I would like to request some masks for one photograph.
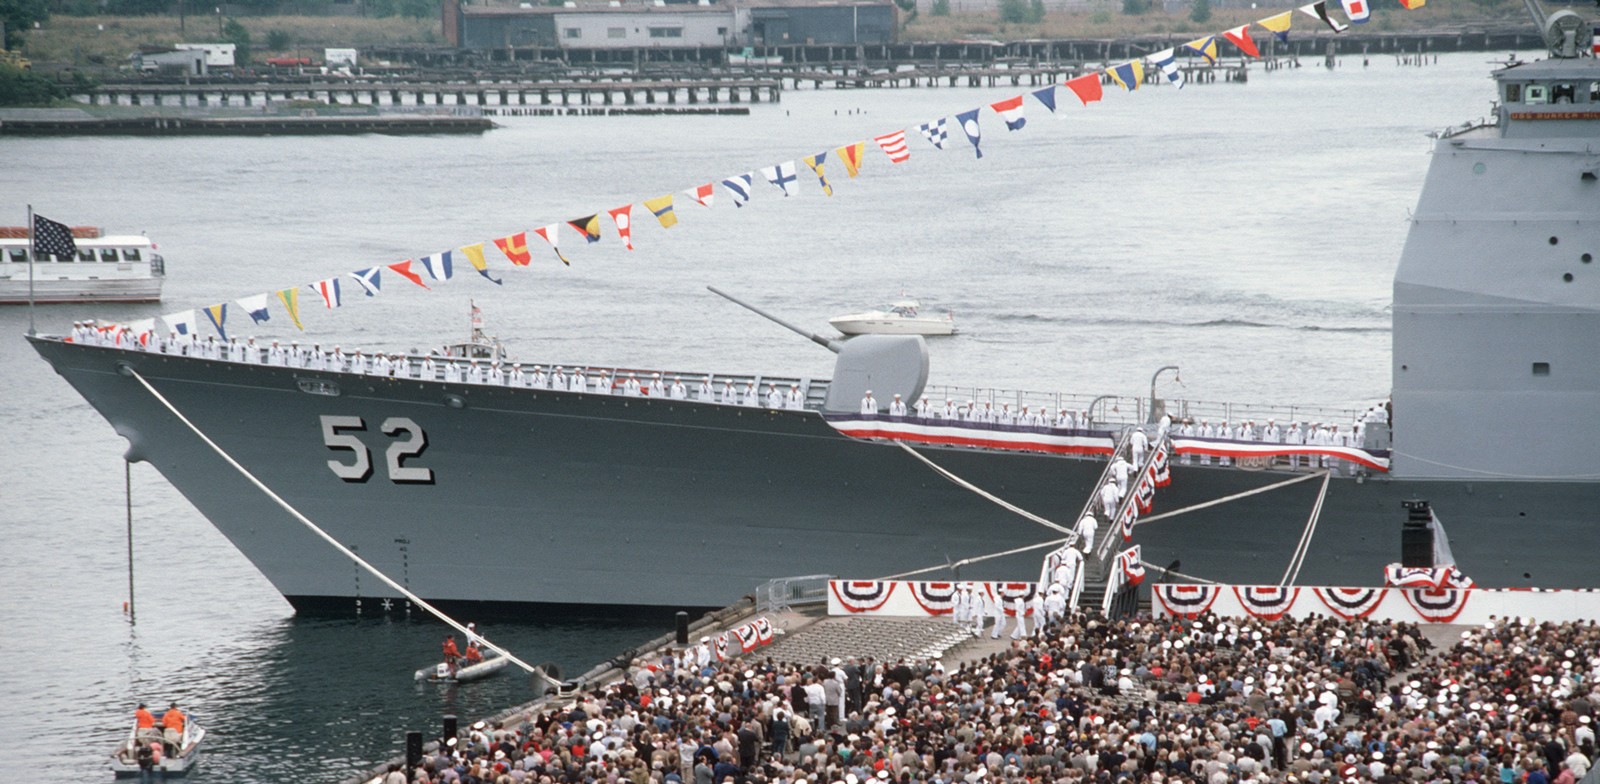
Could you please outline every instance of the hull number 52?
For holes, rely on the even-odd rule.
[[[345,482],[365,483],[373,475],[373,463],[370,450],[357,434],[366,431],[366,425],[362,417],[323,415],[320,419],[324,443],[329,449],[349,453],[344,460],[330,459],[327,464],[331,471]],[[379,431],[392,439],[385,450],[388,477],[392,482],[408,484],[433,484],[434,478],[431,468],[404,464],[408,459],[420,456],[428,446],[427,438],[422,428],[408,417],[389,417],[382,422]]]

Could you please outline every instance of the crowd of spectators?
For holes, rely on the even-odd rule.
[[[1140,619],[1111,621],[1076,612],[995,654],[954,667],[941,660],[880,662],[849,659],[797,664],[741,658],[700,666],[695,650],[673,650],[634,662],[623,679],[503,725],[476,724],[465,736],[446,741],[412,773],[409,781],[616,784],[871,784],[875,781],[977,784],[986,780],[1045,782],[1493,782],[1570,784],[1583,778],[1595,755],[1594,708],[1600,697],[1600,628],[1591,623],[1538,624],[1510,619],[1466,630],[1447,648],[1435,648],[1417,625],[1364,620]],[[406,782],[407,771],[395,770],[388,782]]]

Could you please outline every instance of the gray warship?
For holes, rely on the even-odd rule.
[[[481,614],[534,606],[580,613],[724,606],[774,576],[825,573],[867,580],[939,566],[919,579],[1026,579],[1039,571],[1040,549],[953,567],[965,559],[1060,540],[1061,536],[930,470],[928,463],[1034,514],[1070,526],[1101,478],[1118,423],[1076,420],[1067,428],[889,416],[890,399],[985,393],[930,386],[926,346],[914,335],[815,339],[838,353],[832,379],[659,371],[720,387],[714,397],[604,394],[635,368],[606,368],[607,387],[579,390],[463,382],[413,355],[399,377],[216,359],[34,335],[30,343],[129,443],[127,458],[152,464],[302,612],[370,612],[398,597],[299,524],[246,477],[246,472],[354,551],[424,599]],[[1190,511],[1138,526],[1135,537],[1149,563],[1181,562],[1183,573],[1239,584],[1279,585],[1313,508],[1321,515],[1296,579],[1306,585],[1375,585],[1400,554],[1405,500],[1426,499],[1441,513],[1458,566],[1482,587],[1593,586],[1592,554],[1600,550],[1600,475],[1593,468],[1600,380],[1594,345],[1600,330],[1600,63],[1587,50],[1588,22],[1568,10],[1546,16],[1530,2],[1551,50],[1542,61],[1508,63],[1492,73],[1498,96],[1492,120],[1440,131],[1393,283],[1392,415],[1367,425],[1359,450],[1373,460],[1349,465],[1326,483],[1302,480],[1288,461],[1173,462],[1157,508]],[[1006,392],[1008,402],[1080,408],[1084,399]],[[1142,410],[1196,414],[1204,405],[1151,399]],[[728,401],[720,393],[729,383],[760,398]],[[239,463],[239,470],[218,459],[197,431]],[[860,411],[867,389],[876,390],[875,412]],[[1279,421],[1305,416],[1305,409],[1282,408]]]

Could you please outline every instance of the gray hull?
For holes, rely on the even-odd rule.
[[[360,555],[425,599],[450,603],[700,607],[726,604],[774,576],[820,573],[870,579],[1044,541],[1058,534],[1016,516],[941,478],[894,445],[845,438],[815,413],[311,372],[33,340],[34,347],[130,442],[130,456],[153,463],[297,608],[351,611],[395,595],[304,528],[212,452],[117,365],[135,367],[188,418],[262,481]],[[1589,554],[1600,548],[1600,486],[1591,483],[1334,480],[1299,583],[1377,585],[1383,565],[1398,560],[1403,498],[1427,497],[1441,513],[1462,569],[1482,585],[1563,587],[1593,584]],[[1181,560],[1184,572],[1220,581],[1277,584],[1305,525],[1320,482],[1310,481],[1140,527],[1136,537],[1150,563]],[[923,448],[936,463],[1022,507],[1063,524],[1075,518],[1104,464],[1097,460],[955,448]],[[1287,473],[1173,464],[1173,485],[1158,494],[1158,513],[1282,481]],[[355,462],[351,451],[328,448],[321,423],[324,416],[359,417],[366,430],[352,432],[370,452],[373,469],[363,481],[345,481],[328,464]],[[429,482],[392,482],[386,457],[400,439],[379,433],[381,422],[406,417],[426,436],[426,447],[397,466],[432,470]],[[965,567],[963,579],[1028,579],[1037,574],[1042,550]],[[302,391],[305,378],[335,382],[337,397]],[[943,569],[922,579],[950,577]]]

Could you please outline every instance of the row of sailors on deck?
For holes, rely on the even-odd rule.
[[[531,370],[521,363],[453,359],[430,355],[415,362],[403,354],[344,352],[339,346],[324,352],[318,343],[306,348],[293,340],[287,347],[274,340],[267,346],[258,345],[255,339],[218,341],[214,336],[203,340],[173,333],[167,339],[152,338],[146,343],[125,344],[115,337],[81,324],[74,327],[73,341],[132,348],[153,352],[237,362],[401,378],[567,391],[689,401],[691,392],[679,375],[669,384],[658,371],[642,382],[636,373],[619,374],[615,380],[603,369],[591,381],[585,368],[556,366],[548,374],[542,365],[531,365]],[[790,384],[786,392],[770,382],[764,396],[754,381],[738,386],[734,380],[724,380],[719,392],[710,376],[703,376],[693,396],[699,402],[793,410],[804,410],[806,397],[799,384]]]
[[[909,411],[900,394],[895,394],[887,407],[887,417],[903,418],[909,415],[920,419],[956,421],[983,424],[1065,429],[1087,426],[1089,422],[1087,411],[1079,410],[1076,415],[1064,408],[1053,414],[1044,406],[1032,407],[1024,405],[1016,412],[1009,403],[1001,403],[997,409],[993,402],[968,400],[965,405],[958,405],[953,398],[946,398],[942,406],[931,401],[927,395],[922,395]],[[865,416],[876,416],[884,412],[870,389],[866,391],[860,405],[860,413]]]
[[[1358,419],[1352,427],[1342,430],[1336,424],[1316,422],[1292,422],[1286,427],[1279,427],[1272,418],[1259,428],[1253,420],[1231,425],[1225,420],[1214,426],[1204,419],[1198,421],[1187,420],[1175,429],[1174,434],[1180,437],[1212,438],[1239,441],[1311,446],[1362,447],[1365,420]],[[1338,459],[1325,456],[1307,456],[1307,461],[1318,461],[1325,468]],[[1212,458],[1207,455],[1200,455],[1198,459],[1201,465],[1210,465]],[[1291,466],[1298,467],[1301,460],[1300,455],[1290,455]],[[1221,455],[1217,458],[1219,465],[1230,465],[1231,458]],[[1180,459],[1183,464],[1192,463],[1194,455],[1183,454]]]

